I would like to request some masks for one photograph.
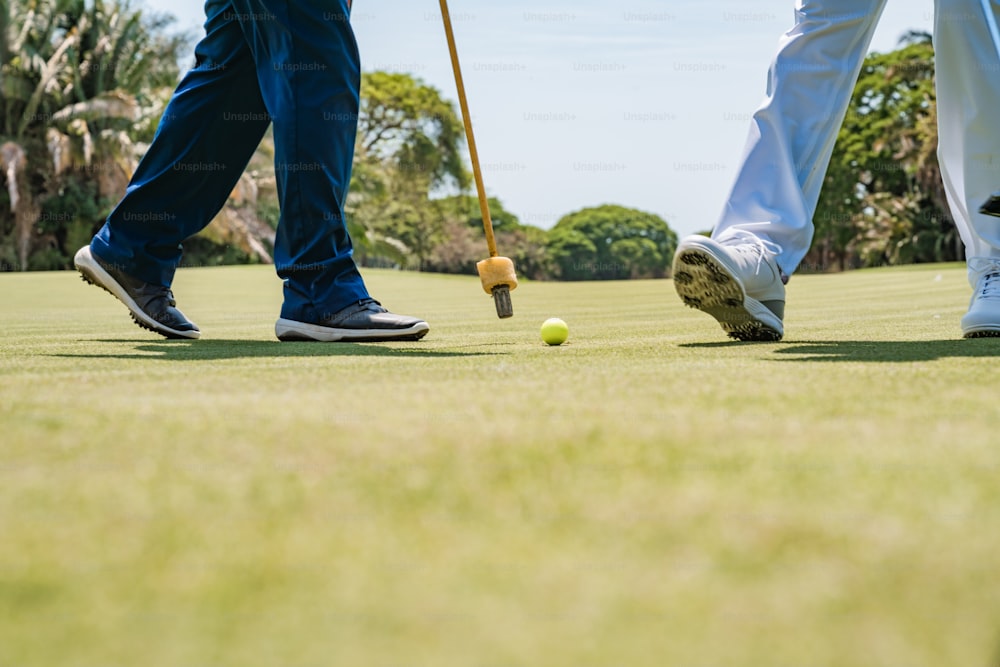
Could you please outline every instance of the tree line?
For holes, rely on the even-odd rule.
[[[179,57],[189,48],[190,38],[168,32],[172,19],[138,10],[123,0],[0,0],[0,167],[6,188],[0,189],[0,270],[71,269],[71,255],[95,232],[123,191],[176,83]],[[946,205],[935,153],[937,142],[933,79],[933,48],[928,34],[912,33],[891,53],[869,55],[841,131],[815,219],[817,235],[802,268],[817,270],[958,259],[962,253]],[[481,215],[466,165],[463,127],[454,105],[421,80],[405,73],[364,73],[354,169],[346,210],[360,265],[475,275],[475,263],[485,257]],[[571,280],[666,278],[678,236],[661,216],[612,203],[568,213],[548,230],[524,224],[493,197],[489,203],[499,246],[525,278]],[[269,262],[279,212],[273,170],[273,141],[266,136],[224,209],[201,234],[185,241],[185,265]]]

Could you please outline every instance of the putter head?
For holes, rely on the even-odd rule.
[[[498,317],[502,319],[508,318],[513,316],[513,311],[509,286],[505,285],[498,285],[492,289],[492,295],[494,300]]]
[[[494,256],[477,263],[477,271],[481,279],[481,283],[484,291],[493,296],[498,316],[502,319],[512,317],[513,311],[510,296],[510,291],[516,288],[518,284],[513,263],[511,259],[504,257]]]
[[[996,217],[1000,217],[1000,192],[994,192],[982,205],[979,210],[980,213]]]

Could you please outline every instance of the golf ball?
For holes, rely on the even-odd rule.
[[[557,318],[549,318],[541,325],[541,337],[543,341],[549,345],[559,345],[567,340],[569,331],[568,325],[561,319]]]

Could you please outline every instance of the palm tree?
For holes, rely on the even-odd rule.
[[[94,210],[100,201],[120,197],[137,161],[135,142],[149,137],[178,73],[177,56],[186,39],[182,36],[164,36],[169,17],[148,16],[132,8],[127,0],[0,0],[0,166],[3,170],[11,218],[0,226],[0,232],[12,235],[16,264],[25,271],[37,233],[43,230],[50,245],[62,246],[73,228],[93,227],[97,220],[75,216],[43,219],[42,210],[60,207],[60,197],[71,185],[93,184]]]

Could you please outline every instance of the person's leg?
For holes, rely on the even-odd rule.
[[[270,123],[256,83],[256,69],[228,0],[209,0],[206,4],[206,35],[196,47],[196,66],[185,75],[165,110],[153,140],[131,180],[125,194],[89,245],[79,250],[73,261],[86,281],[104,288],[125,304],[137,324],[169,338],[199,338],[199,328],[177,309],[170,287],[181,256],[181,241],[205,227],[222,207]]]
[[[740,340],[779,340],[783,335],[784,283],[808,251],[813,235],[813,217],[832,151],[885,0],[797,0],[794,27],[783,35],[768,74],[766,100],[753,116],[747,144],[730,193],[710,239],[697,235],[682,240],[675,255],[673,270],[675,288],[686,305],[697,308],[715,317],[730,336]]]
[[[350,21],[349,0],[233,0],[237,13],[254,19],[241,21],[246,40],[256,60],[258,82],[274,128],[276,174],[281,211],[274,254],[277,272],[284,280],[284,302],[275,332],[282,340],[371,340],[419,338],[429,329],[424,321],[389,314],[371,299],[353,258],[353,249],[344,218],[344,207],[350,182],[359,111],[360,59]]]
[[[832,152],[873,34],[886,0],[801,0],[796,3],[796,25],[783,36],[768,75],[766,99],[753,116],[746,148],[734,183],[712,237],[721,242],[743,230],[773,244],[777,263],[786,274],[792,274],[808,251],[813,235],[813,217]]]
[[[1000,4],[989,0],[937,0],[935,19],[935,59],[939,144],[938,157],[950,209],[965,247],[970,281],[975,291],[968,314],[961,320],[965,336],[1000,335],[1000,218],[979,213],[979,207],[1000,185],[1000,132],[997,128],[996,112],[1000,107],[1000,56],[989,27],[986,12],[990,12],[995,21],[1000,13]]]
[[[281,316],[314,321],[321,312],[334,312],[369,297],[354,260],[343,211],[351,175],[359,109],[360,59],[350,23],[346,0],[301,0],[290,3],[283,0],[233,0],[239,12],[258,19],[242,23],[246,40],[254,54],[263,100],[274,122],[275,166],[281,211],[274,254],[277,272],[285,281],[285,302]]]
[[[255,66],[230,0],[207,0],[205,35],[196,48],[196,66],[187,72],[168,103],[150,147],[139,164],[124,195],[90,245],[95,256],[131,276],[154,285],[169,287],[181,258],[181,241],[203,229],[221,210],[265,132],[270,121],[259,92]]]

